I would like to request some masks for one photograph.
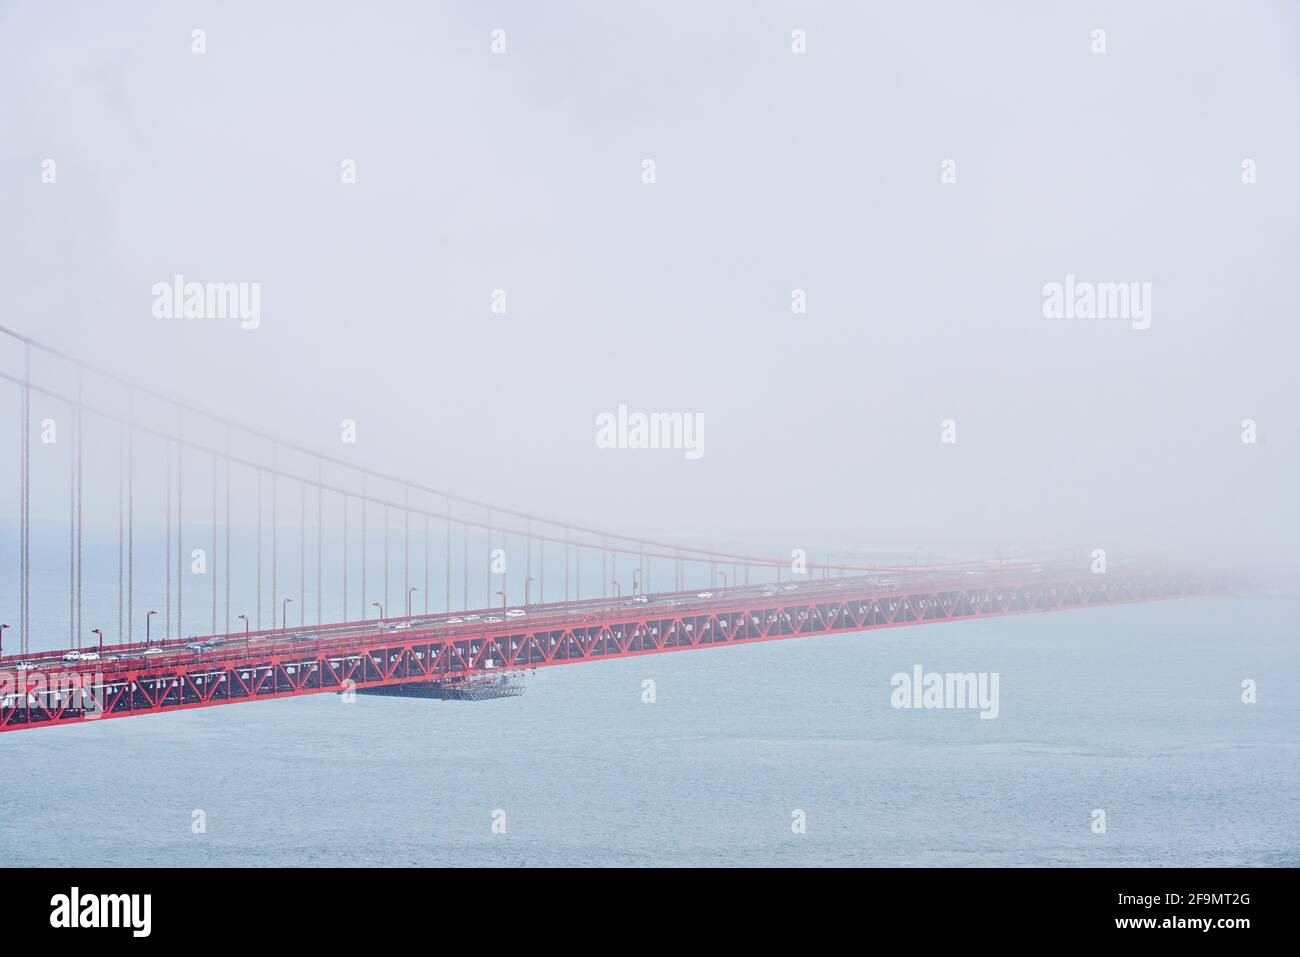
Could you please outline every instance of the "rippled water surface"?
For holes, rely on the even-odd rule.
[[[521,698],[474,703],[360,697],[354,705],[326,695],[0,735],[6,782],[0,793],[0,835],[12,864],[233,865],[257,864],[516,865],[701,864],[1066,865],[1300,865],[1300,655],[1287,601],[1198,599],[778,642],[555,668],[536,672]],[[896,710],[890,705],[890,676],[920,663],[926,670],[999,673],[1000,716],[982,721],[974,711]],[[1241,703],[1242,680],[1257,682],[1258,704]],[[1106,834],[1090,830],[1094,809],[1106,810]],[[191,833],[195,809],[206,813],[206,834]],[[653,679],[656,702],[642,703],[644,680]],[[795,811],[806,815],[806,834],[792,833]],[[505,834],[491,829],[497,811],[504,812]]]

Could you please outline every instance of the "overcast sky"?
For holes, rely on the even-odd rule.
[[[340,419],[358,421],[356,460],[480,498],[632,534],[944,548],[1109,544],[1210,550],[1296,540],[1296,494],[1300,17],[1295,3],[243,3],[61,4],[0,2],[0,300],[4,324],[238,419],[340,454]],[[152,287],[179,274],[192,281],[260,283],[260,325],[154,316]],[[595,418],[625,403],[634,411],[699,413],[705,453],[597,448]],[[1043,286],[1078,281],[1151,283],[1149,329],[1124,321],[1043,318]],[[792,312],[792,290],[806,289],[807,314]],[[1245,418],[1257,422],[1257,444],[1241,441]],[[491,312],[493,289],[505,290],[506,314]],[[806,54],[792,52],[793,30],[805,30]],[[942,182],[944,160],[955,160],[956,183]],[[943,420],[955,422],[956,443],[942,442]]]

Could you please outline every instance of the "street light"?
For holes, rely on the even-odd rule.
[[[292,597],[283,599],[282,604],[282,613],[281,628],[283,632],[287,627],[287,604],[293,602]]]
[[[103,650],[103,634],[101,629],[97,628],[90,630],[92,634],[98,635],[99,641],[98,653],[102,658]]]
[[[3,631],[11,627],[9,624],[0,624],[0,657],[2,657],[2,653]]]
[[[383,605],[378,602],[371,602],[372,606],[379,608],[379,620],[382,622],[384,619],[384,612]]]
[[[621,586],[617,580],[612,580],[611,582],[616,592],[616,598],[621,597]]]
[[[149,644],[151,639],[151,617],[159,613],[155,610],[149,610],[146,616],[146,644]]]
[[[412,614],[412,597],[413,593],[419,591],[419,587],[412,587],[408,589],[406,609],[407,613],[407,618],[410,618]]]
[[[247,652],[250,640],[249,636],[250,624],[248,616],[242,613],[237,616],[237,617],[245,622],[245,631],[246,639],[245,643]]]
[[[727,586],[727,578],[726,573],[722,571],[717,571],[716,576],[722,577],[722,584],[724,590]]]
[[[638,595],[639,581],[639,576],[642,569],[638,568],[633,570],[632,581],[632,592],[633,596]]]
[[[507,599],[505,589],[498,591],[497,590],[496,595],[502,596],[502,606],[505,610],[507,603]]]
[[[528,608],[529,602],[529,586],[531,582],[535,580],[533,577],[527,577],[525,583],[525,597],[524,606]]]

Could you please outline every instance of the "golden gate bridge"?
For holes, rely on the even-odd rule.
[[[325,692],[475,699],[518,693],[506,676],[524,669],[801,637],[1220,593],[1235,585],[1228,571],[1134,560],[1099,571],[1090,553],[1074,550],[969,561],[851,562],[737,553],[596,529],[469,498],[378,471],[228,419],[0,326],[20,361],[0,375],[12,387],[18,411],[18,614],[0,629],[0,732]],[[50,492],[51,477],[33,474],[33,455],[52,419],[34,421],[33,402],[60,409],[67,438],[67,589],[67,645],[39,647],[33,642],[32,491]],[[116,524],[116,554],[91,575],[99,583],[116,576],[116,591],[97,607],[115,606],[116,623],[86,621],[84,597],[88,473],[97,476],[90,506]],[[146,545],[140,505],[162,506],[163,568],[142,581],[136,566]],[[242,479],[256,488],[253,553],[232,538],[232,490]],[[185,539],[201,538],[208,589],[196,614]],[[232,605],[232,579],[252,565],[251,609]],[[394,615],[391,539],[400,537],[402,599]],[[297,547],[296,577],[282,573],[286,534]],[[382,573],[376,583],[371,541],[382,530]],[[434,581],[430,556],[441,552],[441,581]]]

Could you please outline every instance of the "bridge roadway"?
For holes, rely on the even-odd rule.
[[[1010,564],[999,567],[928,569],[695,591],[494,608],[375,621],[359,621],[137,644],[106,645],[97,660],[65,660],[64,650],[0,658],[0,731],[13,730],[393,684],[461,679],[472,675],[672,651],[937,622],[1223,593],[1232,586],[1227,573],[1136,564],[1096,576],[1077,562],[1070,565]],[[191,650],[199,642],[211,650]]]

